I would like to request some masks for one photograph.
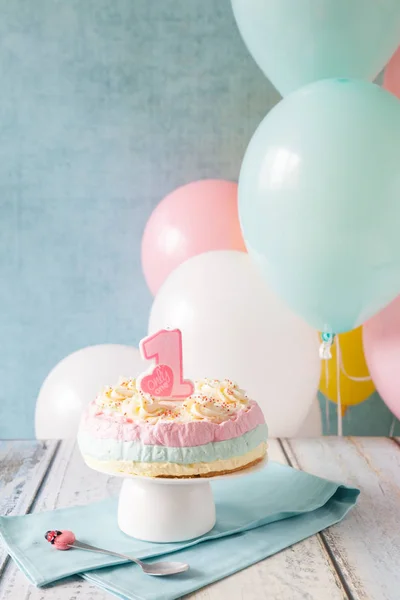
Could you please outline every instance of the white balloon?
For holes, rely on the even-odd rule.
[[[172,272],[159,291],[152,306],[149,325],[150,334],[164,327],[176,327],[182,329],[183,341],[183,355],[185,376],[193,378],[228,378],[237,382],[263,408],[271,437],[293,437],[304,420],[317,393],[320,374],[319,344],[317,332],[287,308],[269,289],[247,254],[235,251],[212,251],[189,259]]]
[[[70,438],[76,435],[82,410],[90,401],[94,399],[104,385],[114,385],[120,377],[136,376],[149,367],[149,363],[142,360],[138,349],[123,345],[111,344],[86,347],[69,355],[56,365],[47,377],[42,386],[36,403],[35,422],[35,432],[38,439]]]
[[[295,437],[302,438],[319,437],[323,435],[322,420],[322,416],[319,401],[317,396],[313,402],[310,409],[308,414],[297,432]]]

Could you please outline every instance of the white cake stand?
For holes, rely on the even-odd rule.
[[[118,513],[118,525],[125,534],[144,541],[163,543],[187,541],[205,534],[214,527],[216,520],[216,512],[213,494],[210,482],[217,480],[244,476],[263,469],[267,461],[265,459],[253,467],[229,474],[207,478],[153,478],[121,474],[100,469],[96,469],[103,473],[124,478],[119,498]]]

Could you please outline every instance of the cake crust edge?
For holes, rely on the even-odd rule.
[[[175,463],[136,463],[132,461],[116,461],[99,460],[93,457],[86,455],[83,456],[87,466],[96,470],[110,475],[132,477],[141,477],[151,479],[191,479],[210,478],[230,474],[250,468],[256,465],[267,458],[267,443],[263,442],[253,450],[243,455],[208,463],[179,464]],[[163,466],[167,471],[169,466],[176,467],[175,472],[163,472]],[[179,473],[180,468],[192,471]],[[209,466],[209,470],[204,470],[204,466]],[[150,469],[145,469],[147,464]]]

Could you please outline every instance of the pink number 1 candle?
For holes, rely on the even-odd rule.
[[[143,392],[150,394],[154,397],[175,400],[182,400],[193,394],[194,390],[193,381],[183,378],[182,343],[182,334],[179,329],[169,330],[162,329],[154,334],[143,339],[140,343],[140,350],[143,358],[147,360],[155,359],[156,365],[150,372],[145,373],[138,377],[138,384]]]

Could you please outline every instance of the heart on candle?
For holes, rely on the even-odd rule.
[[[156,366],[150,373],[142,377],[139,382],[139,385],[142,391],[155,397],[164,397],[166,398],[170,396],[172,392],[174,382],[173,371],[168,365],[161,364]]]

